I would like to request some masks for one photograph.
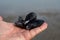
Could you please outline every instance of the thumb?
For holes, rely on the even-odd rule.
[[[0,17],[0,21],[4,20],[3,19],[1,15]]]

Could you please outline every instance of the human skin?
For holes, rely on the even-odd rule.
[[[39,27],[33,29],[29,31],[29,30],[22,29],[15,26],[14,23],[11,23],[3,21],[3,19],[0,15],[0,40],[30,40],[38,34],[45,30],[47,27],[48,26],[46,22],[45,22]]]

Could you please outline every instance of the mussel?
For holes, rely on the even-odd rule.
[[[27,25],[28,23],[33,21],[37,19],[37,17],[36,13],[32,12],[28,14],[26,15],[28,16],[26,16],[24,24]]]
[[[19,16],[18,20],[19,21],[15,22],[15,26],[25,29],[24,22],[23,18]]]
[[[15,24],[16,26],[24,29],[29,30],[36,28],[40,26],[44,23],[44,20],[40,19],[37,19],[37,17],[36,13],[32,12],[29,13],[29,15],[28,13],[26,17],[24,21],[23,18],[19,16],[17,23],[16,21]]]
[[[25,21],[31,20],[29,21],[34,20],[38,17],[37,16],[36,13],[32,12],[28,14],[27,15],[25,19]]]
[[[26,27],[27,30],[30,30],[36,28],[40,26],[44,23],[44,20],[38,20],[40,19],[36,20],[27,24]]]

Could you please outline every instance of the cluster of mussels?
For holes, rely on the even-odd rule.
[[[44,20],[40,19],[37,19],[37,17],[36,13],[32,12],[29,13],[29,15],[28,13],[24,21],[23,18],[19,16],[17,23],[16,21],[15,24],[16,26],[27,30],[30,30],[40,26],[44,23]]]

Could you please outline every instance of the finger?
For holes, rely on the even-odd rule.
[[[3,20],[3,19],[0,15],[0,21]]]
[[[32,38],[41,32],[47,28],[47,23],[44,23],[43,25],[37,28],[33,29],[30,31],[31,37]]]

